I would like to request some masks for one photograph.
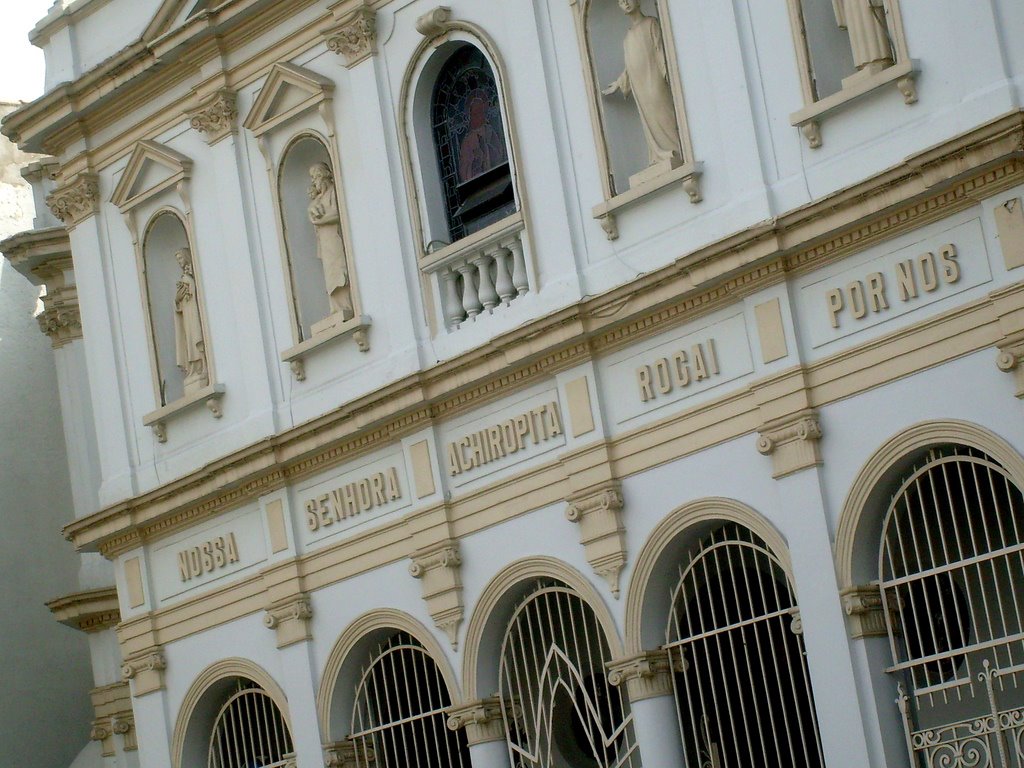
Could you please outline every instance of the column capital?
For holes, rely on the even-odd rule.
[[[310,631],[309,622],[313,615],[310,598],[307,594],[302,593],[276,602],[266,609],[263,623],[269,629],[277,630],[277,647],[281,648],[310,639]]]
[[[134,682],[133,696],[138,697],[164,688],[164,674],[167,665],[161,646],[156,646],[130,656],[126,658],[122,666],[122,675],[125,680]]]
[[[99,183],[97,174],[83,171],[62,184],[46,197],[46,203],[52,212],[67,228],[71,228],[99,211]]]
[[[659,649],[616,660],[607,663],[608,680],[611,685],[618,687],[625,683],[631,702],[672,695],[673,691],[672,674],[677,671],[682,671],[681,659],[673,659],[669,651],[665,649]]]
[[[506,736],[500,701],[499,697],[495,696],[451,707],[448,711],[447,726],[452,732],[465,728],[468,745],[504,740]]]
[[[376,11],[367,4],[342,17],[338,24],[324,31],[327,48],[343,57],[346,68],[352,68],[376,53]]]
[[[822,461],[819,450],[819,444],[822,434],[817,413],[811,409],[805,409],[789,416],[766,423],[759,430],[757,449],[762,455],[771,456],[773,461],[773,477],[777,479],[809,467],[819,465]]]
[[[201,102],[200,106],[195,110],[189,113],[191,127],[202,135],[208,144],[212,145],[235,132],[238,113],[235,92],[225,87],[216,91]]]
[[[844,611],[849,618],[848,624],[851,638],[856,639],[871,637],[887,637],[888,632],[885,620],[885,612],[880,585],[876,582],[871,584],[848,587],[842,590],[840,594]],[[895,595],[889,595],[890,608],[895,608]]]

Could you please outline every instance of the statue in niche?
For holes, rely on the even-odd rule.
[[[175,258],[182,272],[176,286],[174,306],[176,364],[184,375],[183,391],[186,395],[208,384],[208,370],[204,338],[191,253],[187,247],[175,252]]]
[[[875,73],[893,64],[893,56],[890,44],[884,6],[882,0],[833,0],[838,26],[848,31],[854,63],[859,72]]]
[[[340,316],[343,321],[352,318],[354,313],[351,300],[345,251],[340,228],[340,216],[333,174],[329,165],[321,162],[310,166],[309,173],[312,182],[309,190],[310,204],[308,210],[309,218],[315,229],[317,244],[317,257],[321,260],[332,317]],[[320,324],[315,324],[315,331]]]
[[[648,168],[658,167],[659,172],[676,167],[682,162],[682,153],[672,94],[668,78],[668,66],[659,19],[642,14],[639,0],[618,0],[618,4],[631,22],[623,43],[625,64],[624,72],[602,92],[606,97],[620,91],[625,97],[632,96],[637,107],[648,147]]]

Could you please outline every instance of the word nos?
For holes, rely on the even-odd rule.
[[[305,502],[305,510],[307,526],[312,533],[320,529],[358,515],[402,498],[397,469],[391,466],[386,470],[348,484]]]
[[[239,561],[239,555],[233,532],[178,552],[178,560],[179,572],[182,582],[186,582],[203,575],[225,567]]]
[[[937,258],[931,251],[895,264],[895,277],[898,299],[903,302],[918,298],[919,292],[930,293],[938,289],[940,285],[957,283],[961,276],[960,264],[956,261],[957,250],[954,244],[947,244],[940,249]],[[840,313],[847,308],[854,319],[863,319],[869,312],[878,313],[889,309],[886,283],[882,272],[875,272],[866,276],[865,281],[856,280],[841,288],[833,288],[826,293],[825,298],[832,328],[838,328],[840,324]]]
[[[655,398],[657,394],[664,395],[670,394],[674,390],[688,387],[691,383],[702,381],[720,373],[714,339],[710,338],[704,342],[693,345],[689,353],[681,350],[669,357],[661,357],[652,364],[639,366],[636,371],[641,402],[646,402]]]
[[[563,428],[557,403],[551,402],[489,427],[472,433],[449,443],[447,451],[449,475],[454,476],[473,468],[478,467],[525,449],[528,437],[534,445],[562,434]]]

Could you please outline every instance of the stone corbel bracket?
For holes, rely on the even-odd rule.
[[[681,658],[673,659],[666,649],[653,650],[607,663],[608,683],[616,687],[626,684],[630,702],[634,703],[641,700],[673,695],[672,673],[685,670],[685,663]]]
[[[100,203],[99,192],[99,180],[97,174],[85,172],[76,175],[71,180],[60,186],[47,196],[46,202],[52,213],[69,229],[98,212]]]
[[[773,477],[777,479],[806,468],[822,464],[819,445],[822,434],[817,414],[809,408],[792,415],[766,423],[759,431],[757,449],[763,455],[773,457]]]
[[[215,144],[224,138],[235,133],[237,128],[238,109],[235,92],[229,89],[219,89],[201,103],[198,109],[189,113],[191,127],[202,135],[209,145]]]
[[[283,648],[296,643],[311,639],[310,621],[314,615],[309,597],[306,593],[273,603],[266,611],[263,622],[265,627],[277,631],[277,648]]]
[[[471,745],[504,740],[506,737],[500,697],[495,696],[465,704],[451,707],[448,711],[447,726],[450,731],[466,730],[467,744]]]
[[[101,720],[93,721],[89,735],[89,739],[100,743],[101,757],[114,757],[116,753],[114,745],[113,733],[110,726],[110,720]]]
[[[415,26],[416,30],[425,37],[430,38],[440,37],[449,31],[451,24],[451,7],[439,6],[418,17]]]
[[[613,595],[618,598],[620,589],[619,576],[626,562],[625,533],[621,515],[624,504],[619,481],[611,480],[571,495],[567,501],[566,518],[580,526],[580,541],[585,550],[586,559],[596,573],[606,580]]]
[[[359,747],[359,754],[357,758],[357,743],[350,738],[322,745],[325,768],[360,768],[364,766],[371,766],[375,764],[375,753],[372,747],[365,742]]]
[[[1024,282],[1019,282],[1013,285],[994,291],[989,295],[997,314],[1002,338],[996,344],[998,350],[996,364],[999,370],[1014,375],[1016,398],[1024,399]]]
[[[42,332],[49,337],[53,348],[57,349],[69,343],[83,338],[80,312],[76,287],[72,286],[55,290],[52,294],[48,291],[42,298],[44,309],[36,318]]]
[[[323,31],[328,49],[342,57],[346,68],[351,68],[376,54],[376,11],[367,4],[342,17],[338,24]]]
[[[1015,396],[1019,399],[1024,399],[1024,335],[1016,339],[1009,339],[998,346],[998,352],[996,363],[998,369],[1006,373],[1013,374],[1015,382]]]
[[[419,549],[413,553],[409,571],[411,576],[421,581],[422,596],[437,627],[445,632],[454,651],[458,646],[458,631],[464,616],[460,570],[461,562],[457,541],[450,539]]]
[[[130,713],[121,713],[111,719],[111,729],[113,733],[122,736],[123,751],[135,751],[138,749],[133,715]]]
[[[161,648],[156,647],[128,657],[122,665],[122,675],[125,680],[133,682],[133,695],[138,697],[164,688],[164,675],[167,664]]]
[[[848,624],[851,638],[856,639],[875,637],[887,637],[888,634],[881,590],[878,582],[865,585],[849,587],[841,591],[840,594],[844,611],[849,618]],[[889,595],[890,610],[898,610],[898,606],[895,602],[894,595]]]

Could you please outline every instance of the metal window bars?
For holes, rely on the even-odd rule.
[[[592,610],[577,593],[564,586],[539,583],[514,612],[503,638],[499,668],[499,696],[506,730],[510,761],[513,768],[551,768],[565,765],[604,768],[640,768],[633,729],[633,721],[625,691],[609,685],[605,671],[611,655],[605,633]]]
[[[907,475],[892,498],[883,523],[879,573],[893,664],[887,671],[900,678],[898,704],[902,714],[910,756],[917,766],[952,768],[1022,768],[1024,764],[1024,609],[1021,594],[1024,589],[1024,498],[1003,467],[979,451],[955,445],[932,449]]]
[[[290,732],[279,709],[267,692],[250,681],[239,679],[237,689],[222,706],[214,722],[208,754],[208,768],[295,768],[294,750]]]
[[[675,587],[665,646],[677,671],[673,676],[680,729],[688,764],[709,768],[813,767],[824,764],[804,650],[799,610],[788,576],[764,541],[747,529],[732,522],[712,530],[688,554]]]
[[[451,703],[449,691],[435,662],[422,645],[408,634],[399,632],[378,646],[369,663],[363,670],[357,687],[351,727],[356,766],[384,768],[459,768],[470,765],[465,731],[451,732],[446,725],[446,712]]]

